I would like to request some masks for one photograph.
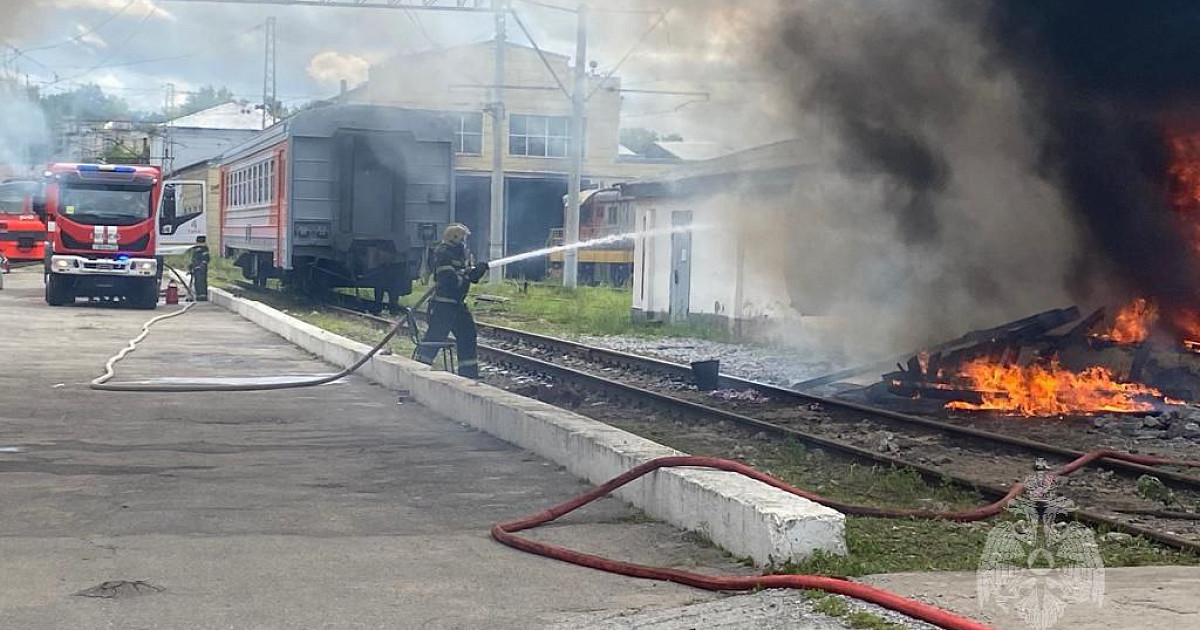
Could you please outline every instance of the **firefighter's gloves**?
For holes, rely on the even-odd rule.
[[[479,262],[472,267],[467,273],[467,279],[472,283],[478,283],[489,270],[489,266],[487,262]]]

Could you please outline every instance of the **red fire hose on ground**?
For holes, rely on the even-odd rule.
[[[660,458],[640,465],[577,497],[527,518],[494,524],[490,532],[496,540],[513,548],[582,566],[634,577],[674,582],[706,590],[743,591],[766,588],[814,589],[847,596],[881,606],[948,630],[990,630],[988,626],[936,607],[886,591],[846,579],[808,575],[767,575],[751,577],[721,577],[613,560],[518,536],[515,533],[543,525],[584,506],[657,469],[682,466],[719,469],[740,474],[847,514],[865,516],[899,518],[923,518],[967,522],[987,519],[1003,511],[1006,505],[1026,490],[1025,483],[1015,483],[1006,496],[991,504],[963,512],[942,512],[906,509],[886,509],[834,501],[800,489],[738,462],[710,457],[678,456]],[[1090,463],[1106,458],[1153,466],[1200,467],[1200,462],[1184,462],[1107,450],[1096,450],[1088,453],[1048,474],[1052,476],[1066,476]]]

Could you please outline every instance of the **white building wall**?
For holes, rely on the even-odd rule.
[[[778,259],[778,252],[764,250],[751,231],[739,229],[735,210],[723,203],[700,203],[689,197],[668,198],[640,199],[634,202],[637,226],[640,231],[669,228],[675,211],[692,211],[694,224],[698,228],[692,235],[691,278],[689,315],[718,315],[735,321],[767,317],[779,320],[800,316],[792,306],[783,264]],[[670,233],[638,238],[635,244],[633,288],[633,307],[635,316],[666,320],[670,313],[672,273],[671,260],[672,238]]]
[[[635,241],[633,287],[633,308],[636,316],[657,319],[665,318],[669,311],[671,260],[671,240],[669,236],[640,237]],[[676,202],[668,201],[660,204],[653,200],[639,201],[635,205],[635,221],[639,231],[646,232],[670,226],[671,210],[680,208]]]

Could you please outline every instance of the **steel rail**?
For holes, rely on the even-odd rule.
[[[772,398],[799,402],[867,414],[886,420],[891,424],[915,426],[967,439],[1002,444],[1043,455],[1072,460],[1082,456],[1084,452],[1038,441],[949,423],[848,401],[834,399],[723,374],[719,378],[719,385],[729,389],[752,389]],[[557,350],[629,368],[666,374],[685,380],[692,379],[691,367],[659,359],[591,346],[572,341],[491,324],[479,323],[479,330],[490,337],[514,340],[530,346]],[[1164,470],[1129,462],[1109,461],[1107,466],[1130,474],[1155,476],[1177,488],[1200,490],[1200,477]]]

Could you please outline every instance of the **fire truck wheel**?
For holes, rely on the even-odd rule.
[[[54,274],[50,274],[46,279],[45,298],[46,302],[51,306],[60,306],[72,303],[74,299],[72,288],[65,279]]]
[[[157,279],[147,279],[140,282],[130,297],[130,304],[135,308],[147,310],[151,310],[157,307],[159,295],[159,284]]]

